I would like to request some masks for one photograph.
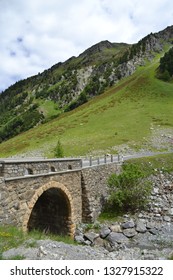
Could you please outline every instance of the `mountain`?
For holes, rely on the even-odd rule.
[[[109,118],[105,114],[105,119],[108,123],[104,124],[104,119],[101,121],[100,111],[104,114],[110,113],[112,107],[117,114],[117,118],[120,122],[118,115],[122,109],[130,113],[130,109],[136,102],[145,104],[146,98],[149,98],[147,90],[147,84],[152,81],[153,85],[152,96],[157,104],[159,94],[153,94],[157,88],[158,93],[163,86],[169,94],[172,89],[172,84],[161,81],[157,79],[155,73],[159,66],[160,57],[171,48],[173,39],[173,25],[155,34],[150,34],[135,44],[131,45],[123,43],[112,43],[108,41],[103,41],[89,48],[77,57],[72,57],[63,63],[58,63],[42,73],[24,80],[18,82],[0,94],[0,107],[1,111],[0,120],[0,151],[11,141],[3,142],[29,129],[31,130],[25,135],[32,135],[34,140],[34,133],[40,131],[44,139],[35,139],[36,142],[42,141],[46,141],[45,135],[53,137],[46,129],[52,127],[54,138],[65,137],[67,142],[71,142],[70,130],[75,139],[79,139],[78,131],[74,132],[80,122],[82,129],[85,123],[89,124],[90,117],[98,114],[97,126],[103,126],[103,131],[100,130],[100,142],[104,142],[106,138],[101,134],[109,126],[115,126]],[[116,142],[113,136],[108,146],[111,146],[115,142],[119,143],[128,142],[126,137],[119,139],[118,132],[115,127]],[[93,135],[89,141],[91,146],[95,133],[99,134],[99,130],[96,127],[92,133],[93,122],[87,129],[89,134]],[[25,150],[28,145],[26,138],[21,145]],[[84,112],[86,109],[92,107],[91,114]],[[85,132],[83,140],[87,147],[87,138]],[[104,148],[106,144],[100,145],[96,144],[96,148]],[[81,153],[86,153],[90,148],[81,150]],[[130,117],[135,119],[134,110]],[[69,140],[68,135],[64,136],[69,130]],[[152,85],[148,85],[150,92]],[[157,112],[155,119],[159,119]],[[143,109],[141,104],[140,115]],[[123,128],[123,116],[121,120]],[[82,139],[79,144],[83,145]],[[81,118],[80,114],[86,116]],[[18,153],[20,149],[15,148]],[[110,98],[114,99],[112,101],[108,100]],[[114,104],[119,104],[118,108]],[[29,145],[33,145],[31,140]],[[70,150],[66,154],[71,154]],[[133,101],[128,104],[129,100]],[[14,149],[11,153],[15,153]],[[74,154],[78,154],[75,150]]]
[[[120,54],[128,46],[125,44],[112,44],[107,41],[103,41],[87,50],[78,57],[72,57],[63,63],[59,63],[37,75],[18,82],[11,86],[0,95],[0,108],[1,112],[0,119],[0,140],[1,142],[10,138],[16,135],[50,119],[59,116],[62,112],[71,110],[85,102],[92,97],[103,92],[106,86],[109,86],[109,81],[105,79],[107,74],[105,70],[106,63],[111,63],[111,58],[114,57],[115,62],[120,55]]]

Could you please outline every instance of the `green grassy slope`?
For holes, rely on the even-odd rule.
[[[146,138],[150,136],[151,132],[151,126],[164,127],[173,127],[173,84],[164,82],[155,78],[155,70],[158,66],[158,58],[151,63],[148,63],[145,67],[141,67],[131,76],[121,81],[118,85],[111,88],[101,95],[94,98],[87,103],[72,111],[61,115],[60,117],[33,129],[5,142],[0,145],[0,156],[3,157],[24,152],[31,150],[43,148],[47,156],[53,156],[53,150],[59,138],[65,150],[65,156],[76,156],[88,154],[97,151],[109,149],[114,153],[116,150],[116,146],[124,143],[138,147],[144,144]]]
[[[0,94],[0,143],[9,139],[42,123],[48,122],[51,119],[55,118],[65,111],[69,111],[83,104],[88,100],[97,95],[103,92],[105,88],[110,86],[113,84],[113,80],[109,78],[115,65],[117,66],[120,62],[120,58],[122,55],[131,46],[121,43],[111,43],[108,41],[103,41],[89,48],[77,57],[72,57],[62,63],[58,63],[46,70],[34,76],[17,82],[1,93]]]

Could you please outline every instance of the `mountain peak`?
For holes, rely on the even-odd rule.
[[[90,55],[103,51],[105,49],[109,49],[114,47],[113,43],[112,43],[107,40],[103,40],[105,41],[102,41],[94,45],[87,49],[81,54],[79,55],[81,56]]]

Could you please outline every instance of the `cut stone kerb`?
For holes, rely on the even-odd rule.
[[[70,193],[66,187],[62,184],[58,182],[52,181],[37,189],[31,200],[27,202],[28,208],[27,212],[25,214],[22,227],[25,232],[35,227],[35,228],[50,232],[55,233],[56,229],[61,226],[62,231],[71,236],[74,236],[75,226],[74,219],[74,211],[73,200]],[[66,226],[66,230],[62,228]],[[38,228],[36,225],[39,223]],[[49,228],[53,228],[53,232],[51,229]],[[47,220],[45,219],[47,215]]]

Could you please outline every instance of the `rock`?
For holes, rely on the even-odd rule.
[[[110,228],[112,232],[122,232],[121,226],[118,224],[113,224],[115,225],[111,225]]]
[[[141,212],[138,216],[138,218],[143,218],[143,214]]]
[[[34,247],[28,245],[33,243],[34,240],[31,239],[18,248],[13,248],[5,252],[3,252],[2,257],[12,259],[17,255],[23,256],[25,259],[32,260],[40,259],[41,260],[108,260],[140,260],[149,259],[156,260],[167,259],[172,256],[173,252],[172,241],[173,231],[173,227],[172,223],[158,223],[149,222],[156,226],[145,233],[138,233],[133,237],[130,238],[124,235],[124,233],[130,233],[135,231],[135,228],[124,229],[123,233],[111,232],[106,239],[102,239],[99,237],[95,238],[93,233],[87,232],[87,237],[94,240],[94,244],[89,240],[85,240],[87,246],[64,244],[66,243],[49,240],[40,240],[34,242]],[[80,234],[75,237],[84,237]],[[159,226],[163,230],[156,229]],[[95,245],[94,248],[90,246]]]
[[[111,243],[107,241],[106,240],[105,238],[104,241],[104,247],[108,252],[112,252],[117,249],[118,249],[118,243]]]
[[[156,228],[157,228],[156,223],[153,221],[149,221],[151,222],[147,222],[146,227],[147,229]]]
[[[47,255],[47,253],[43,248],[43,246],[40,246],[38,249],[37,255],[38,257],[42,257],[43,255]]]
[[[90,240],[84,240],[84,244],[89,246],[93,244],[92,243]]]
[[[138,221],[136,225],[136,231],[141,233],[145,233],[147,230],[147,229],[145,225],[142,221]]]
[[[164,221],[169,222],[171,222],[171,218],[169,216],[165,216],[163,217]]]
[[[169,213],[172,217],[173,215],[173,209],[172,207],[169,211]]]
[[[135,229],[134,228],[130,228],[128,229],[124,229],[123,232],[124,235],[129,238],[134,237],[137,233]]]
[[[102,238],[98,237],[94,239],[94,246],[104,247],[105,242],[104,241]]]
[[[78,235],[77,236],[76,235],[74,239],[77,243],[81,244],[84,244],[85,240],[84,241],[83,235]]]
[[[82,235],[82,230],[78,228],[75,230],[75,235],[77,236],[78,235]]]
[[[143,254],[143,259],[146,260],[154,260],[155,257],[154,254],[153,254],[149,251],[151,250],[145,249],[141,251],[142,256]]]
[[[84,237],[84,240],[88,240],[92,243],[94,243],[94,240],[99,237],[99,234],[97,234],[93,232],[87,232],[89,233],[85,233],[83,237]]]
[[[103,238],[103,239],[107,237],[111,232],[110,228],[106,227],[102,227],[100,231],[100,237]]]
[[[149,229],[149,232],[154,235],[157,235],[158,234],[158,230],[154,228],[150,228],[152,229]]]
[[[133,220],[132,220],[125,222],[121,224],[122,229],[133,228],[135,227],[135,224]]]
[[[122,216],[125,218],[126,219],[130,218],[129,217],[129,215],[126,214]]]
[[[146,255],[144,255],[144,260],[154,260],[155,258],[154,254],[149,253]]]
[[[112,244],[116,244],[116,243],[120,244],[122,243],[126,243],[128,242],[128,238],[122,233],[111,232],[106,238],[106,240],[107,240]]]
[[[154,187],[153,190],[153,191],[154,194],[158,194],[159,192],[159,188],[157,187],[158,188]]]

